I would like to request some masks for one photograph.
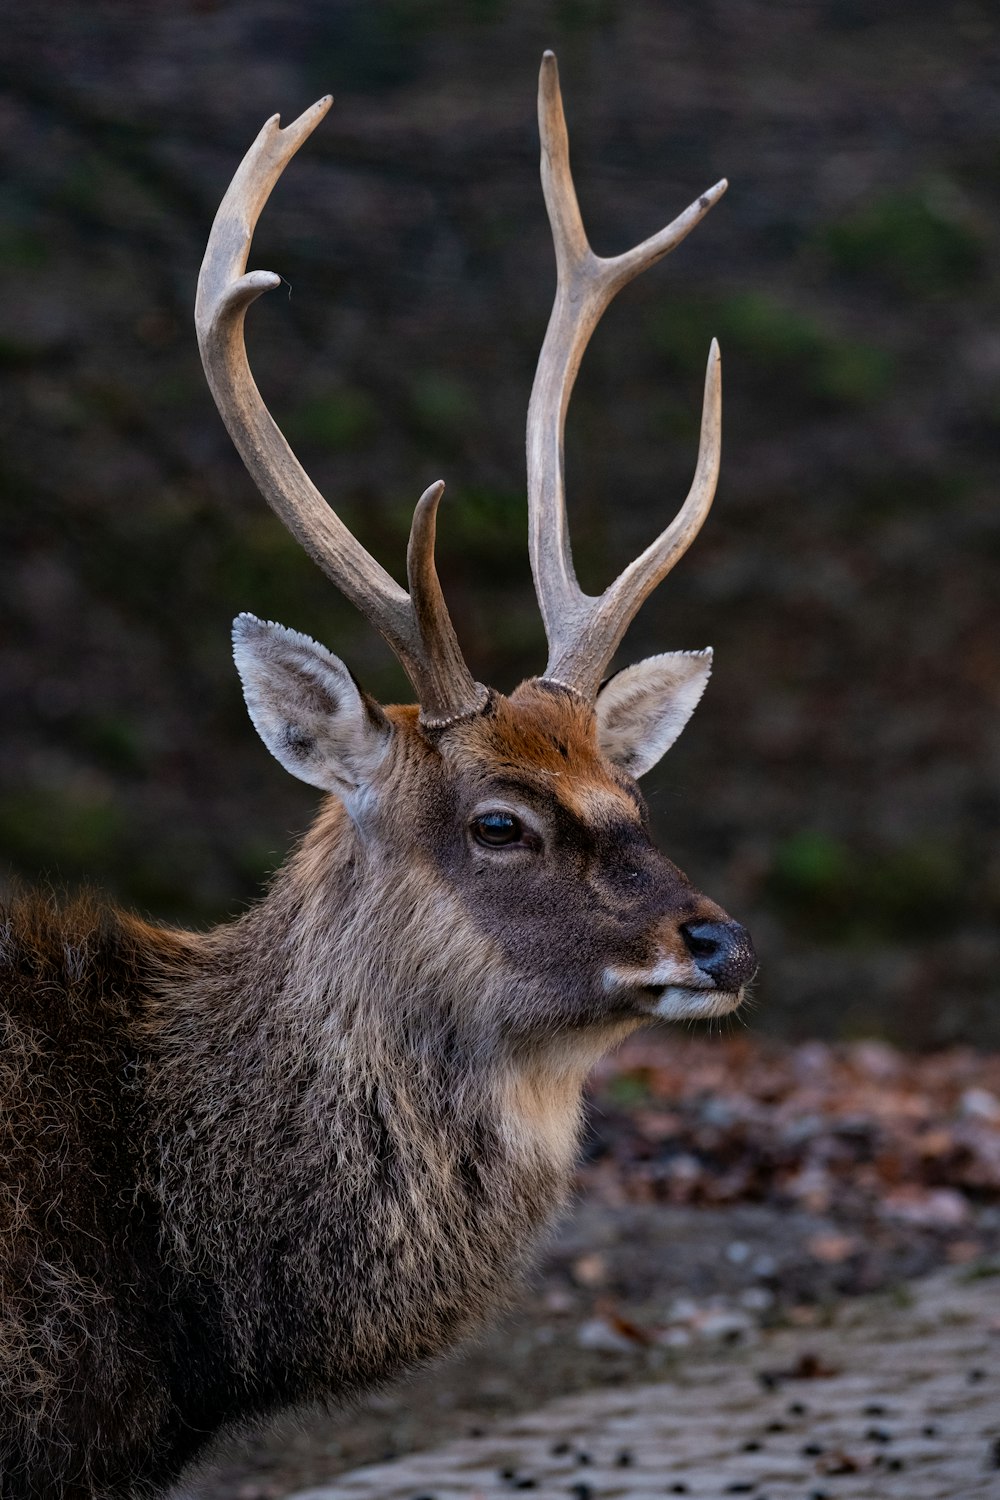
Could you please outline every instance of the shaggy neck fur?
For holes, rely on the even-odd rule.
[[[203,1395],[222,1410],[241,1388],[270,1390],[274,1400],[363,1387],[442,1349],[497,1306],[565,1194],[576,1142],[581,1082],[599,1044],[556,1072],[539,1059],[513,1056],[488,1016],[489,952],[474,943],[440,887],[418,870],[401,880],[398,864],[382,870],[338,808],[331,805],[261,907],[166,966],[148,1031],[153,1046],[150,1178],[179,1280],[227,1352],[223,1388]]]
[[[501,1033],[498,966],[487,939],[474,940],[442,882],[384,866],[332,801],[262,903],[239,921],[204,936],[165,931],[91,902],[62,912],[31,898],[0,914],[3,1043],[0,1072],[7,1113],[0,1118],[0,1306],[0,1500],[130,1500],[159,1491],[222,1425],[316,1396],[348,1397],[444,1350],[501,1305],[566,1194],[574,1155],[582,1077],[606,1040],[550,1062],[541,1048],[519,1057]],[[41,1137],[61,1143],[58,1153],[37,1150]]]

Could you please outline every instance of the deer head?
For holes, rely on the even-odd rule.
[[[726,189],[720,181],[661,232],[616,258],[600,259],[588,245],[574,190],[555,57],[544,55],[539,91],[543,189],[556,247],[558,288],[533,387],[526,430],[531,567],[550,648],[546,671],[506,696],[477,682],[465,664],[433,564],[435,525],[444,484],[434,483],[416,503],[407,556],[408,591],[400,587],[355,539],[313,486],[263,404],[248,365],[242,332],[248,306],[281,278],[245,269],[256,221],[285,165],[326,114],[332,101],[324,98],[284,130],[275,116],[266,124],[232,180],[211,232],[198,286],[196,322],[205,371],[223,419],[254,480],[284,523],[342,592],[360,608],[398,656],[415,689],[419,706],[383,708],[369,697],[338,658],[304,635],[244,614],[234,624],[235,655],[251,717],[267,748],[293,775],[333,795],[307,844],[307,862],[316,880],[345,837],[355,840],[370,873],[379,869],[385,910],[394,890],[417,879],[441,893],[442,930],[424,943],[468,945],[469,931],[478,939],[481,1004],[510,1037],[529,1039],[589,1031],[604,1040],[652,1017],[716,1016],[737,1007],[756,964],[748,935],[653,847],[636,779],[655,764],[685,726],[709,679],[711,651],[656,655],[602,682],[607,667],[640,604],[687,550],[714,498],[720,451],[720,359],[713,342],[708,363],[699,455],[692,487],[677,517],[598,599],[582,593],[573,570],[564,499],[563,438],[567,406],[584,349],[603,311],[620,288],[679,244]]]

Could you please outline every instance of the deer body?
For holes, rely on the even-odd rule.
[[[268,278],[241,275],[254,220],[278,172],[326,107],[283,132],[267,126],[227,194],[206,255],[197,315],[207,371],[228,426],[273,506],[396,648],[420,694],[419,707],[380,708],[333,655],[303,635],[242,615],[233,627],[236,660],[252,720],[268,748],[290,771],[328,794],[314,825],[257,907],[205,936],[158,928],[89,901],[62,912],[31,898],[0,914],[0,1018],[3,1022],[0,1223],[0,1500],[124,1500],[162,1487],[220,1426],[311,1397],[353,1395],[449,1347],[501,1304],[568,1193],[585,1073],[607,1048],[652,1018],[721,1015],[738,1005],[755,964],[748,936],[653,847],[636,781],[682,730],[709,676],[708,652],[656,656],[597,686],[630,615],[687,544],[710,499],[717,453],[717,357],[710,362],[708,415],[696,484],[678,521],[600,600],[586,600],[574,581],[565,533],[555,552],[541,512],[561,507],[561,419],[551,428],[550,396],[574,376],[580,353],[558,302],[533,399],[533,556],[541,594],[550,567],[558,580],[546,607],[551,669],[506,697],[473,681],[462,659],[433,569],[437,485],[417,505],[408,561],[409,595],[387,577],[317,497],[261,405],[242,352],[242,315]],[[623,282],[620,262],[589,263],[570,233],[573,275],[598,276],[598,302]],[[559,101],[553,60],[545,60],[541,100],[551,117]],[[543,146],[559,172],[557,112],[555,124],[543,114]],[[653,260],[680,237],[674,228],[646,244]],[[549,207],[558,240],[569,210]]]
[[[77,909],[49,936],[53,999],[74,1031],[72,1061],[39,1059],[18,1081],[27,1096],[6,1123],[23,1138],[37,1140],[39,1115],[61,1143],[51,1170],[24,1174],[51,1211],[8,1226],[11,1278],[4,1277],[4,1359],[12,1361],[3,1392],[0,1495],[134,1497],[171,1480],[219,1426],[313,1397],[355,1394],[449,1347],[500,1303],[565,1190],[566,1164],[528,1151],[492,1112],[475,1061],[438,1050],[443,1037],[430,1025],[419,1066],[368,1019],[365,1043],[350,1028],[319,1058],[282,986],[289,979],[273,964],[274,992],[260,987],[260,962],[248,991],[244,966],[269,932],[272,913],[183,952],[170,936],[137,935],[130,923]],[[90,960],[128,980],[129,1005],[59,975],[66,941],[91,949]],[[149,1026],[164,990],[177,996],[168,1020]],[[20,1036],[30,1045],[41,1020],[36,1005]],[[79,1040],[90,1022],[101,1037],[90,1049]]]

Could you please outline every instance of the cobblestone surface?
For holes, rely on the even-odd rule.
[[[723,1361],[691,1358],[671,1381],[557,1400],[494,1429],[425,1453],[344,1473],[328,1485],[298,1491],[290,1500],[488,1500],[522,1490],[546,1500],[649,1500],[673,1493],[713,1499],[741,1493],[764,1500],[976,1500],[1000,1496],[1000,1280],[947,1272],[917,1283],[897,1305],[885,1298],[844,1304],[829,1328],[779,1331]]]

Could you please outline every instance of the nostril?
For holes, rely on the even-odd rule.
[[[723,924],[709,923],[687,924],[681,927],[681,934],[690,953],[696,960],[710,959],[718,953],[720,946],[718,930]]]
[[[680,930],[685,943],[698,968],[709,977],[721,989],[736,991],[751,979],[756,969],[756,958],[749,932],[738,922],[707,921],[684,924]]]

